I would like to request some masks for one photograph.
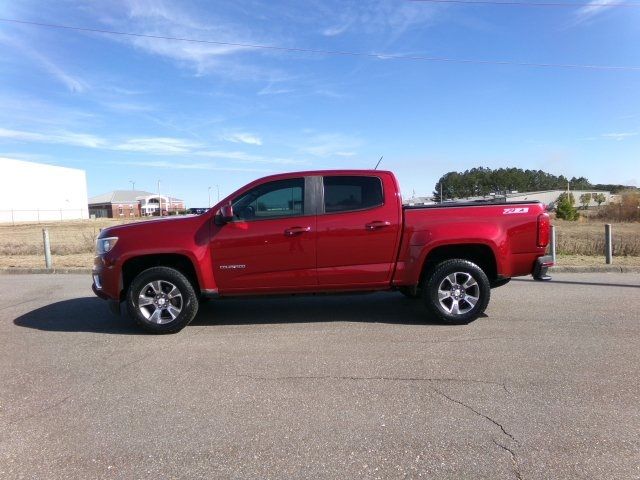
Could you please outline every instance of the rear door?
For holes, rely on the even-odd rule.
[[[292,288],[317,285],[316,264],[316,209],[312,194],[315,189],[310,178],[302,177],[268,182],[257,186],[233,199],[234,220],[223,225],[215,225],[211,241],[214,274],[220,293],[271,291],[285,291]]]
[[[345,175],[323,176],[321,193],[320,212],[317,218],[317,255],[318,281],[321,286],[354,287],[389,283],[396,257],[396,252],[401,226],[399,199],[396,194],[397,189],[391,175]]]

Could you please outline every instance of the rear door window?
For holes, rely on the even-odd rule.
[[[381,206],[384,202],[382,184],[380,178],[376,177],[362,176],[328,176],[323,178],[324,190],[324,209],[325,213],[343,212],[367,209]]]

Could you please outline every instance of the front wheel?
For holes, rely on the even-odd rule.
[[[133,279],[127,293],[127,307],[129,315],[144,329],[152,333],[173,333],[179,331],[192,321],[198,311],[198,298],[190,281],[180,272],[172,268],[164,267],[154,267],[143,271]]]
[[[467,260],[459,259],[451,259],[438,264],[426,280],[423,290],[423,297],[428,311],[445,324],[466,324],[478,318],[484,311],[489,303],[490,295],[490,283],[484,271],[477,265]]]

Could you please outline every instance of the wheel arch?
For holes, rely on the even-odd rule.
[[[198,295],[201,291],[197,273],[193,263],[190,258],[185,255],[170,253],[162,253],[137,256],[128,259],[123,263],[122,270],[122,289],[120,295],[122,301],[134,278],[140,273],[148,268],[157,267],[164,267],[173,268],[183,274],[190,282]]]
[[[427,253],[422,266],[420,277],[418,285],[422,285],[423,281],[430,270],[440,263],[447,260],[456,259],[468,260],[477,265],[482,269],[492,283],[498,278],[498,272],[496,257],[494,252],[491,247],[485,244],[473,243],[463,244],[445,245],[436,247]]]

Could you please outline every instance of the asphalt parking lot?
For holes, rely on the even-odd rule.
[[[102,301],[91,295],[89,275],[0,275],[0,478],[488,478],[493,479],[640,478],[640,274],[556,274],[549,284],[520,279],[494,291],[486,316],[467,326],[451,327],[429,323],[419,304],[396,293],[362,295],[230,300],[205,303],[194,323],[175,336],[142,335],[126,319],[113,316]]]

